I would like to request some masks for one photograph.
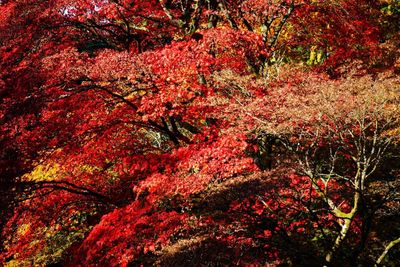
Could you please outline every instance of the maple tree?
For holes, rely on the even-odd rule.
[[[399,215],[399,153],[400,131],[398,61],[398,1],[339,0],[330,2],[310,0],[228,0],[145,0],[104,0],[46,1],[16,0],[0,2],[0,107],[0,171],[1,229],[0,260],[7,266],[22,266],[59,264],[75,266],[198,265],[325,265],[340,266],[396,264],[399,222],[393,218]]]

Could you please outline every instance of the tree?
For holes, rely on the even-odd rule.
[[[196,262],[230,264],[233,256],[238,265],[288,264],[299,262],[318,265],[352,259],[356,262],[384,261],[372,252],[397,238],[382,232],[372,243],[368,238],[395,213],[389,206],[397,206],[397,197],[386,192],[387,188],[396,188],[398,166],[383,163],[396,155],[398,132],[398,92],[390,89],[397,79],[355,78],[332,80],[317,71],[326,71],[337,78],[351,68],[356,59],[365,68],[357,73],[378,71],[372,63],[380,52],[378,42],[382,35],[379,8],[368,1],[336,1],[329,3],[318,1],[174,1],[0,1],[0,63],[1,199],[5,204],[1,211],[2,244],[0,258],[8,265],[43,265],[57,263],[75,265],[138,265],[143,264],[180,265],[184,262]],[[354,255],[348,256],[349,246],[343,236],[357,243]],[[394,179],[379,188],[378,174]],[[319,60],[310,60],[312,51],[324,51]],[[353,235],[357,231],[363,232],[361,240]],[[362,229],[354,226],[354,222],[362,222]]]
[[[285,89],[277,93],[284,95],[285,104],[277,108],[277,115],[283,122],[276,125],[274,120],[267,129],[284,140],[288,149],[298,155],[298,172],[308,177],[316,192],[325,204],[330,213],[336,218],[340,230],[331,248],[327,251],[326,262],[330,265],[352,227],[356,227],[354,221],[359,221],[363,228],[359,230],[362,234],[359,246],[364,247],[371,230],[370,225],[374,221],[378,210],[384,208],[385,202],[394,200],[397,189],[391,187],[389,182],[380,189],[379,201],[371,201],[370,190],[374,187],[370,184],[375,180],[388,177],[393,169],[381,166],[386,162],[398,157],[397,135],[392,135],[399,130],[398,93],[396,88],[397,80],[388,79],[373,81],[369,77],[355,79],[351,77],[342,82],[320,83],[320,81],[306,83],[293,91]]]

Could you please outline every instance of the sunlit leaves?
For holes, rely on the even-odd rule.
[[[397,59],[395,38],[389,41],[388,21],[395,21],[394,3],[386,3],[383,8],[372,1],[169,1],[38,1],[0,1],[0,96],[0,111],[1,198],[6,204],[0,221],[4,237],[1,258],[9,265],[49,264],[94,265],[184,265],[191,264],[254,265],[277,264],[323,265],[323,256],[330,249],[342,221],[352,216],[351,233],[342,253],[364,246],[373,254],[379,245],[368,247],[368,222],[374,232],[397,211],[386,207],[397,205],[396,198],[388,192],[395,192],[398,166],[394,159],[398,150],[399,130],[398,79],[389,76]],[[367,166],[369,179],[360,190],[355,183],[359,166]],[[352,215],[354,192],[362,192],[366,206]],[[383,49],[388,70],[387,77],[376,74]],[[384,213],[376,218],[368,213],[375,210]],[[388,237],[373,237],[384,244]],[[377,205],[388,198],[390,204]]]

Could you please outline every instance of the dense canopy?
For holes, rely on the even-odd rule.
[[[380,266],[399,266],[400,260],[400,2],[396,0],[242,0],[139,0],[0,0],[0,266]]]

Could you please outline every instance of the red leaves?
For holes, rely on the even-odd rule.
[[[211,141],[207,143],[201,143],[176,150],[169,156],[160,157],[158,164],[159,168],[164,169],[163,174],[155,173],[142,182],[141,182],[138,190],[148,189],[149,191],[157,196],[153,201],[159,197],[171,194],[179,194],[186,196],[204,189],[211,181],[220,181],[255,170],[255,166],[250,158],[245,157],[244,150],[246,143],[235,136],[226,136],[224,137],[218,137],[215,141]]]
[[[373,126],[362,127],[356,117],[357,108],[367,106],[360,114],[375,112],[379,122],[385,119],[373,108],[378,105],[360,84],[372,85],[369,79],[331,81],[323,74],[304,71],[304,66],[294,67],[295,62],[304,62],[311,52],[319,53],[314,60],[332,70],[348,61],[359,59],[367,62],[378,54],[377,43],[381,37],[374,10],[368,1],[252,1],[131,1],[39,1],[19,0],[0,4],[0,39],[3,45],[0,49],[1,141],[1,182],[6,179],[7,207],[16,211],[4,232],[7,237],[7,247],[1,258],[15,258],[17,264],[32,260],[34,264],[43,265],[75,257],[76,263],[84,265],[120,265],[153,263],[170,253],[177,259],[188,251],[205,256],[211,242],[225,249],[218,257],[235,255],[238,265],[277,263],[296,262],[296,249],[314,247],[318,253],[326,249],[320,241],[326,232],[335,232],[332,208],[323,201],[328,197],[345,212],[351,211],[349,182],[342,181],[353,175],[358,136],[374,134]],[[334,158],[334,168],[336,176],[330,175],[327,161]],[[274,138],[264,144],[258,138],[263,135]],[[46,260],[35,262],[41,252],[45,250]],[[319,171],[312,177],[306,168]],[[36,180],[43,177],[52,180],[41,183]]]
[[[347,63],[349,58],[355,59],[359,59],[366,64],[371,64],[372,60],[377,55],[379,39],[380,38],[379,27],[376,22],[378,9],[373,2],[368,1],[357,3],[353,1],[339,1],[341,4],[326,4],[326,2],[319,2],[311,1],[311,3],[301,6],[297,10],[296,16],[293,17],[294,25],[298,30],[296,39],[302,47],[307,46],[317,46],[327,57],[324,63],[324,68],[336,68],[341,65]]]
[[[102,218],[100,222],[91,232],[77,252],[82,256],[76,259],[79,265],[105,264],[110,265],[126,264],[136,259],[141,255],[149,253],[153,253],[161,247],[169,243],[172,236],[185,220],[186,216],[173,212],[153,212],[149,205],[142,206],[138,203],[134,203],[122,209],[117,209]],[[107,250],[107,254],[103,253]]]

